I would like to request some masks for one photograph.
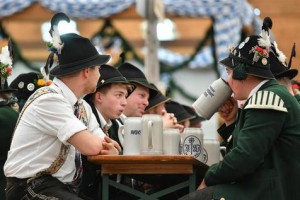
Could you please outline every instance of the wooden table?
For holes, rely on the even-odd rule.
[[[95,156],[89,156],[88,159],[90,162],[101,165],[102,181],[102,200],[109,200],[109,186],[112,186],[131,194],[135,195],[142,199],[149,200],[156,200],[160,197],[178,190],[184,188],[188,187],[190,192],[194,191],[199,183],[196,183],[196,167],[204,174],[208,168],[207,165],[199,161],[192,156],[182,155],[112,155],[99,155]],[[151,194],[147,194],[130,187],[117,182],[108,178],[112,174],[140,174],[144,175],[163,174],[184,174],[188,175],[188,180],[169,187],[160,191]]]

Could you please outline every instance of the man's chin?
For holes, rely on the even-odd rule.
[[[92,88],[92,91],[89,93],[93,93],[96,92],[97,88],[95,86],[93,90]]]

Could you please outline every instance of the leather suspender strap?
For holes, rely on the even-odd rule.
[[[60,150],[60,151],[57,157],[48,168],[45,169],[40,172],[37,173],[36,176],[33,177],[27,180],[27,184],[28,183],[32,180],[42,175],[47,174],[53,174],[57,172],[61,167],[64,163],[66,159],[70,149],[70,145],[66,145],[62,144]],[[43,87],[38,90],[32,95],[29,98],[25,104],[19,116],[16,126],[17,127],[22,116],[27,107],[36,99],[41,96],[45,94],[52,93],[57,93],[55,90],[49,87]]]

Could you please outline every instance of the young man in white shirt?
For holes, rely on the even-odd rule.
[[[111,138],[116,141],[121,145],[118,135],[118,130],[119,126],[117,120],[123,112],[127,104],[126,99],[134,89],[135,87],[127,81],[127,79],[119,72],[117,68],[109,65],[102,65],[100,70],[101,76],[98,81],[97,88],[96,92],[88,95],[84,98],[90,105],[93,112],[96,117],[98,123],[104,132]],[[97,199],[101,198],[99,190],[99,184],[100,178],[98,173],[96,169],[100,167],[89,162],[85,159],[83,161],[85,167],[86,165],[89,170],[84,172],[82,187],[82,193],[90,198]],[[111,192],[111,189],[109,193],[114,193],[110,197],[116,195],[116,191]]]
[[[98,80],[100,76],[99,68],[109,60],[111,56],[105,55],[100,55],[92,44],[88,39],[73,33],[61,35],[59,46],[55,46],[56,53],[58,57],[59,64],[49,72],[55,77],[52,84],[48,87],[44,87],[37,90],[28,100],[24,107],[20,118],[15,130],[7,160],[4,167],[4,172],[7,178],[7,185],[6,189],[7,199],[34,199],[38,197],[45,199],[80,199],[77,194],[81,179],[82,169],[80,153],[86,155],[109,154],[118,154],[119,145],[104,134],[100,128],[92,112],[90,106],[81,98],[87,94],[95,91]],[[78,101],[79,102],[79,112],[75,112],[78,110]],[[74,112],[79,115],[75,116]]]

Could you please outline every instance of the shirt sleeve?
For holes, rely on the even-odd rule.
[[[68,144],[67,140],[76,133],[81,131],[87,129],[87,128],[74,114],[73,108],[67,100],[60,94],[52,93],[43,95],[35,100],[30,107],[32,107],[35,118],[40,120],[36,120],[36,127],[43,130],[43,132],[46,132],[50,135],[56,136],[59,140],[65,144]]]
[[[243,124],[237,135],[237,138],[235,142],[235,146],[223,159],[223,161],[211,166],[207,172],[204,179],[207,186],[225,183],[229,183],[237,181],[254,172],[256,168],[264,162],[264,159],[271,149],[274,142],[279,135],[286,117],[286,113],[273,110],[249,109],[245,113],[243,120]]]

